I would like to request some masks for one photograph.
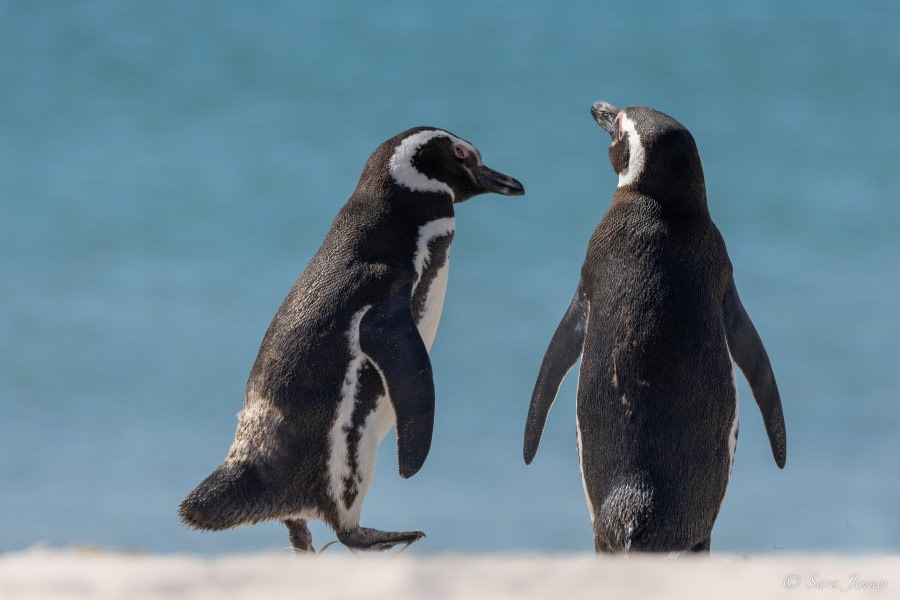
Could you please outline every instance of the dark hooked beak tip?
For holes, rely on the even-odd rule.
[[[591,114],[595,121],[615,139],[616,134],[616,126],[615,121],[620,109],[604,101],[596,101],[591,108]]]
[[[524,194],[524,188],[519,181],[511,177],[483,165],[470,167],[471,171],[480,185],[482,185],[487,191],[509,196],[518,196]]]

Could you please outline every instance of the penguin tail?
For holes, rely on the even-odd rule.
[[[653,551],[653,535],[647,535],[653,513],[653,489],[638,482],[627,482],[615,487],[603,503],[601,509],[594,522],[595,548],[597,552],[626,553],[633,551]]]
[[[224,530],[243,524],[253,523],[261,520],[260,515],[264,508],[262,500],[264,487],[257,467],[251,464],[226,461],[189,493],[179,507],[178,514],[181,521],[190,527],[203,530]]]

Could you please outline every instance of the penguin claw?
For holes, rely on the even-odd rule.
[[[392,556],[394,557],[398,556],[404,552],[413,542],[411,541],[406,543]],[[423,535],[424,537],[424,532]]]

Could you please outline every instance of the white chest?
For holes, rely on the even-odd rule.
[[[418,328],[427,350],[430,350],[434,341],[441,316],[447,286],[449,266],[449,259],[440,269],[430,284],[425,301],[424,309],[417,323]]]
[[[449,266],[449,243],[455,229],[455,220],[451,217],[433,220],[420,227],[413,264],[418,277],[411,298],[418,329],[427,349],[430,350],[435,338],[442,311],[447,286]]]

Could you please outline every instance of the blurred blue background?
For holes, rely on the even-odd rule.
[[[439,125],[478,145],[488,165],[520,178],[528,190],[523,199],[484,195],[458,208],[449,292],[433,353],[438,405],[433,447],[423,470],[409,481],[397,477],[393,434],[382,444],[374,483],[364,506],[362,524],[383,529],[423,528],[429,536],[410,552],[592,551],[593,541],[579,474],[574,433],[574,376],[561,389],[534,465],[526,468],[520,456],[525,414],[544,349],[574,290],[588,238],[608,206],[616,181],[605,156],[609,138],[587,115],[592,101],[654,105],[691,128],[703,156],[712,215],[727,241],[743,300],[766,344],[781,388],[788,431],[788,463],[783,473],[775,466],[755,403],[741,377],[740,438],[731,484],[713,536],[714,552],[900,552],[899,343],[900,179],[900,4],[892,0],[761,2],[545,2],[279,1],[260,3],[158,1],[10,2],[0,6],[0,552],[44,542],[154,551],[228,552],[287,547],[286,530],[274,523],[208,535],[189,531],[176,518],[177,503],[226,455],[247,376],[268,322],[317,248],[374,147],[411,125]],[[313,529],[317,547],[334,536],[321,524]]]

